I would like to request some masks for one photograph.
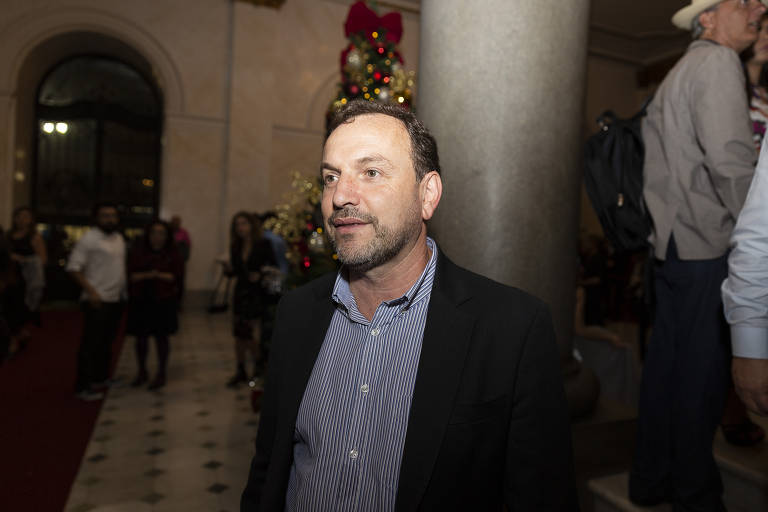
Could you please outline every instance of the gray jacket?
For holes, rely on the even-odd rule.
[[[674,235],[679,257],[684,260],[711,259],[721,256],[728,250],[730,236],[749,189],[757,156],[752,139],[745,78],[738,55],[733,50],[710,41],[694,41],[683,56],[665,78],[657,91],[642,125],[643,138],[645,143],[644,196],[654,224],[654,231],[650,238],[657,258],[665,259],[669,238]]]

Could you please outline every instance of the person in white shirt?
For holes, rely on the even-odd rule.
[[[722,291],[726,319],[730,325],[733,357],[732,372],[736,391],[750,410],[762,415],[768,415],[768,271],[768,207],[768,148],[768,138],[764,138],[760,157],[751,186],[731,238],[732,250],[729,256],[729,277],[723,282]]]
[[[95,226],[86,232],[73,249],[66,268],[82,289],[81,302],[83,313],[83,327],[81,344],[78,354],[78,364],[75,391],[78,397],[84,400],[101,400],[104,396],[102,389],[108,384],[111,350],[123,313],[123,303],[126,292],[126,245],[122,234],[118,231],[119,215],[115,204],[101,203],[94,208]]]

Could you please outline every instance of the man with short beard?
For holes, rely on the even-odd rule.
[[[83,329],[81,343],[78,353],[77,374],[75,389],[77,397],[86,401],[99,400],[104,397],[103,388],[108,385],[109,372],[112,355],[111,347],[117,333],[123,310],[122,304],[126,291],[125,254],[126,249],[124,237],[118,230],[119,218],[117,207],[110,203],[100,203],[94,209],[95,227],[88,230],[76,244],[70,256],[66,269],[82,288],[81,303],[83,314]]]
[[[438,205],[443,190],[436,143],[422,123],[401,108],[356,100],[338,112],[329,126],[321,168],[323,186],[322,209],[326,231],[343,265],[341,270],[286,294],[279,305],[255,454],[241,504],[241,511],[348,510],[373,511],[408,510],[500,510],[563,511],[576,509],[568,413],[554,333],[546,305],[531,296],[453,265],[427,234],[426,224]]]

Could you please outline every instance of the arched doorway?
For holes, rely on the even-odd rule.
[[[96,55],[80,55],[58,62],[40,81],[36,101],[35,141],[30,199],[40,221],[52,225],[85,225],[89,223],[92,206],[99,201],[110,201],[119,204],[124,225],[134,227],[144,224],[157,214],[159,201],[162,104],[158,93],[152,84],[138,69],[116,58]]]
[[[27,53],[19,69],[16,85],[15,162],[11,196],[13,206],[30,205],[38,213],[39,228],[47,243],[49,254],[46,294],[52,300],[77,298],[79,291],[64,269],[71,248],[89,225],[92,205],[101,200],[110,200],[120,205],[126,234],[131,238],[140,232],[139,227],[158,213],[161,176],[161,139],[166,99],[158,84],[160,74],[137,49],[123,41],[100,33],[76,31],[59,34],[42,41]]]

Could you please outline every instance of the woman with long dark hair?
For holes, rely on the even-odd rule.
[[[143,240],[139,241],[129,257],[127,268],[130,295],[128,322],[128,333],[136,336],[136,352],[138,367],[138,373],[132,384],[135,388],[142,385],[149,379],[146,365],[149,337],[154,336],[158,359],[158,371],[147,389],[153,390],[163,387],[166,382],[166,371],[170,349],[169,336],[175,333],[178,327],[177,309],[178,291],[182,278],[183,270],[183,261],[175,246],[169,226],[163,221],[155,220],[146,227]]]
[[[260,341],[257,328],[266,307],[264,279],[268,273],[274,270],[277,264],[270,243],[262,236],[260,223],[254,216],[246,212],[242,211],[235,214],[232,220],[230,231],[230,272],[237,278],[233,300],[233,334],[235,338],[235,350],[237,365],[236,374],[226,383],[231,388],[248,381],[248,376],[245,369],[246,356],[249,351],[254,363],[254,377],[258,377],[263,370],[263,355],[260,349]]]
[[[10,247],[11,257],[14,263],[13,268],[15,275],[14,283],[8,293],[9,301],[7,314],[10,320],[11,342],[10,352],[14,353],[26,343],[30,336],[27,326],[30,321],[39,319],[38,309],[42,298],[44,283],[44,267],[47,262],[47,252],[43,237],[37,232],[35,215],[31,208],[23,206],[13,210],[11,229],[7,232],[7,241]]]

